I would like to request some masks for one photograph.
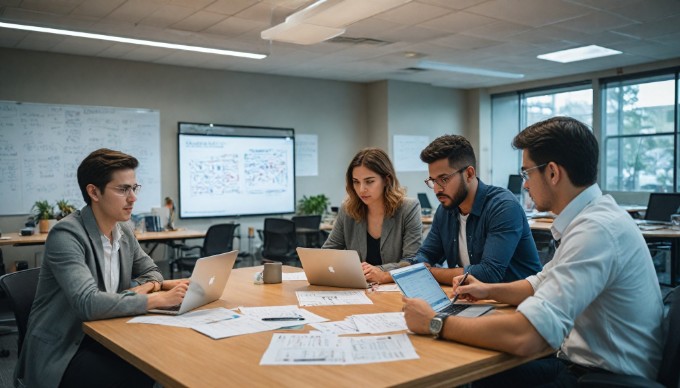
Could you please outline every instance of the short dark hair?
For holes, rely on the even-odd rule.
[[[596,182],[597,178],[599,155],[599,148],[597,140],[588,126],[574,118],[558,116],[534,124],[526,128],[514,137],[512,144],[515,149],[526,150],[530,158],[538,165],[554,162],[561,166],[565,169],[572,184],[578,187],[590,186]]]
[[[88,184],[93,184],[103,193],[107,184],[111,181],[113,172],[125,169],[136,169],[139,163],[138,160],[134,157],[118,151],[103,148],[92,152],[82,161],[77,170],[77,176],[79,187],[83,196],[84,201],[91,206],[91,199],[88,194],[86,188]]]
[[[454,168],[460,168],[468,166],[473,166],[476,170],[476,159],[474,151],[471,144],[465,137],[458,135],[444,135],[437,138],[426,147],[420,154],[420,159],[427,164],[431,164],[443,158],[447,158],[450,166]]]

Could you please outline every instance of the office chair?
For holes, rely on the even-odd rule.
[[[297,246],[306,247],[321,247],[321,235],[320,231],[321,215],[306,215],[302,216],[293,216],[292,219],[295,225],[297,237],[299,237]]]
[[[680,348],[680,285],[669,292],[664,300],[665,304],[670,304],[669,312],[664,321],[666,333],[662,358],[656,381],[637,376],[633,376],[610,374],[599,374],[597,373],[587,374],[581,377],[578,382],[579,387],[680,387]]]
[[[554,240],[551,232],[546,230],[532,230],[532,234],[537,250],[540,261],[543,266],[547,264],[553,258],[556,248]]]
[[[27,328],[29,316],[34,298],[36,293],[40,268],[34,268],[3,275],[0,279],[0,286],[9,298],[10,304],[15,316],[18,332],[18,353],[20,353]]]
[[[285,263],[298,260],[296,251],[297,239],[295,229],[295,223],[291,220],[279,218],[265,218],[264,222],[263,237],[263,249],[262,253],[263,261],[278,261]]]
[[[182,254],[172,262],[170,266],[171,278],[174,274],[175,265],[181,275],[185,270],[192,272],[196,262],[199,258],[218,254],[228,252],[233,250],[233,242],[235,231],[241,224],[225,223],[210,226],[204,237],[203,246],[185,246],[183,244],[176,246]],[[192,251],[198,251],[193,254],[186,254]],[[237,263],[242,260],[237,259]]]

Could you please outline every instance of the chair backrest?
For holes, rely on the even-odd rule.
[[[321,222],[321,215],[305,215],[303,216],[292,216],[292,220],[294,223],[296,228],[301,228],[319,230]]]
[[[670,305],[669,311],[664,323],[666,324],[666,338],[663,351],[662,360],[657,378],[657,381],[667,387],[680,387],[680,293],[680,285],[670,292],[672,293],[667,295]]]
[[[234,232],[241,224],[229,223],[225,223],[223,224],[217,224],[210,226],[204,239],[203,250],[203,255],[208,256],[233,251],[233,246]]]
[[[9,299],[11,308],[14,312],[18,331],[18,351],[20,352],[25,334],[27,329],[29,315],[36,292],[40,268],[34,268],[3,275],[0,279],[0,286],[5,292]]]
[[[520,195],[522,189],[523,181],[520,175],[516,174],[511,174],[510,176],[509,174],[507,189],[512,193],[516,195]]]
[[[296,240],[295,223],[291,220],[279,218],[265,218],[264,223],[263,257],[270,260],[285,261],[290,260],[295,257]]]

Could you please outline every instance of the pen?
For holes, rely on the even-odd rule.
[[[459,288],[465,282],[469,274],[469,272],[465,272],[463,277],[459,283],[458,286]],[[458,299],[460,295],[461,294],[457,293],[456,294],[452,300],[451,303],[454,304]]]
[[[303,317],[298,317],[300,316],[296,317],[267,317],[260,319],[263,321],[301,321],[306,319]]]

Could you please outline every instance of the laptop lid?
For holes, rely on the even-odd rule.
[[[678,213],[678,208],[680,208],[680,193],[650,193],[648,204],[645,214],[645,221],[658,221],[668,223],[670,223],[670,215]]]
[[[404,267],[390,271],[393,279],[399,287],[404,295],[410,298],[420,298],[425,300],[435,311],[439,312],[447,308],[452,304],[451,301],[429,270],[422,262],[414,265]],[[469,307],[454,315],[473,317],[482,315],[491,309],[492,307],[488,305],[468,305]]]
[[[311,285],[315,285],[348,288],[366,289],[369,285],[364,276],[360,258],[357,252],[353,250],[340,250],[297,247],[297,252],[308,281]]]
[[[190,283],[186,294],[178,310],[156,309],[150,310],[149,312],[179,315],[212,302],[220,298],[224,290],[233,267],[237,258],[238,251],[235,250],[230,252],[197,259],[196,263],[190,279]]]
[[[428,197],[426,193],[418,193],[417,195],[420,205],[422,209],[432,209],[432,207]]]

